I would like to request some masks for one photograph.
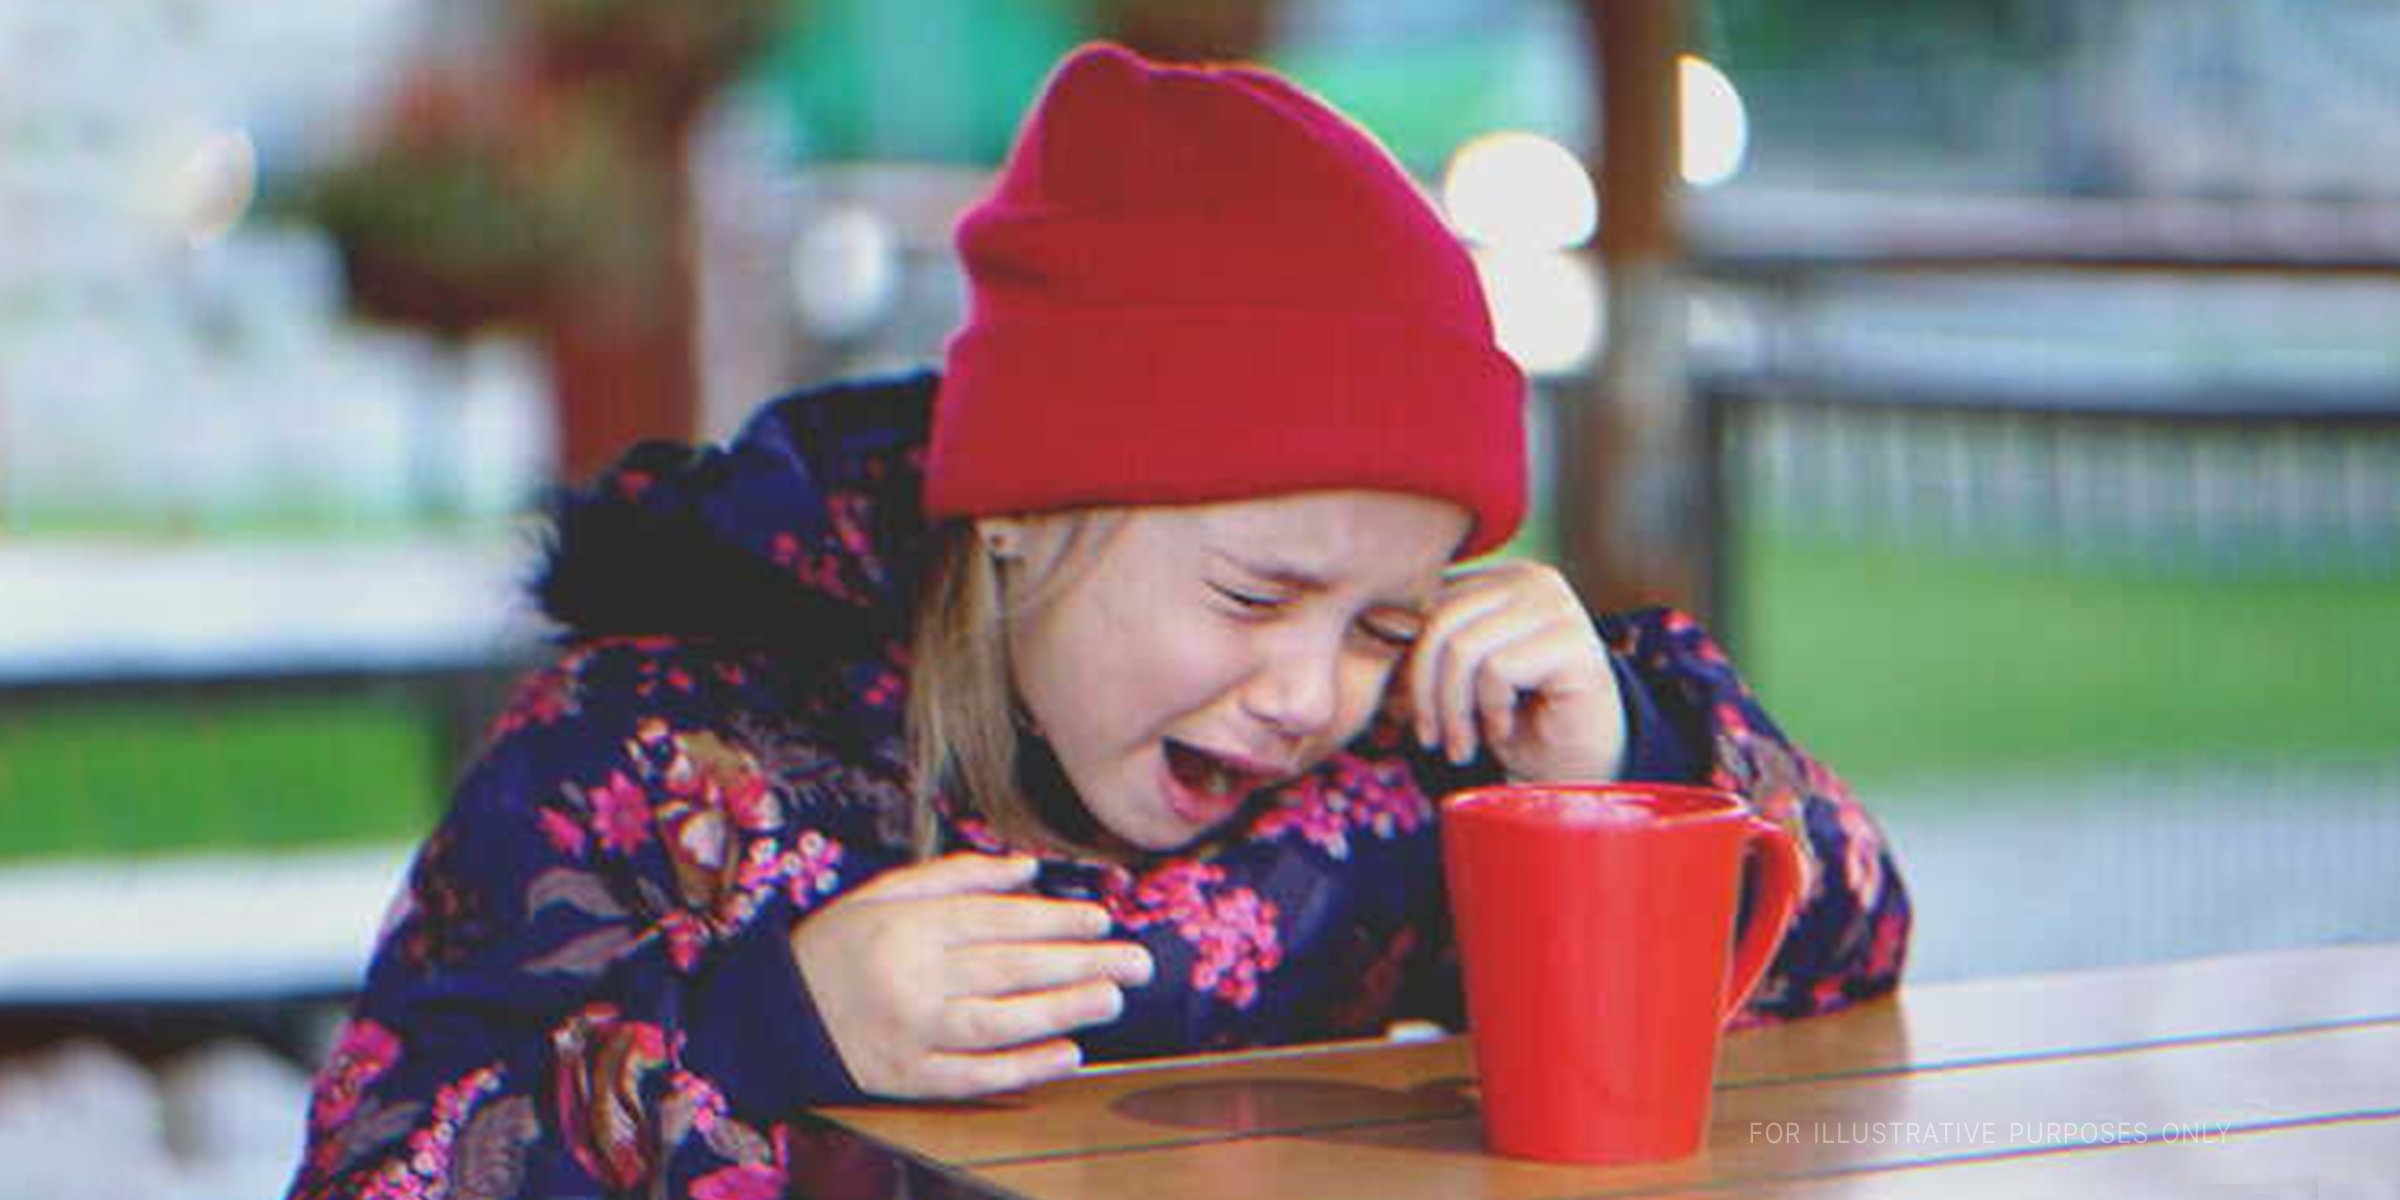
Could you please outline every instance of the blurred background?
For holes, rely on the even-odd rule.
[[[2400,426],[2400,9],[2374,0],[1917,0],[394,0],[0,0],[0,1056],[0,1162],[14,1165],[77,1127],[111,1129],[122,1184],[0,1173],[5,1195],[256,1195],[278,1190],[293,1158],[304,1078],[412,848],[542,629],[520,601],[543,487],[586,477],[638,436],[723,436],[761,399],[810,380],[933,361],[961,303],[948,226],[984,183],[1050,64],[1081,40],[1106,36],[1161,55],[1263,59],[1325,95],[1385,138],[1476,250],[1504,342],[1534,377],[1538,515],[1517,549],[1560,559],[1604,607],[1671,601],[1706,615],[1789,732],[1849,777],[1890,830],[1920,910],[1912,977],[1921,982],[2400,935]]]

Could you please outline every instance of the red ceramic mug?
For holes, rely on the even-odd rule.
[[[1445,871],[1464,965],[1466,997],[1488,1144],[1496,1153],[1551,1161],[1621,1163],[1679,1158],[1697,1151],[1705,1135],[1719,1036],[1764,974],[1798,903],[1803,864],[1791,834],[1729,792],[1664,783],[1499,785],[1456,792],[1442,806]],[[1744,864],[1755,847],[1761,867],[1750,919],[1734,941]]]

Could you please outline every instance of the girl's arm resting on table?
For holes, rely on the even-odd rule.
[[[785,1133],[770,1122],[800,1105],[858,1098],[818,1016],[786,940],[796,920],[861,868],[838,841],[788,810],[748,750],[697,718],[691,672],[650,653],[610,647],[569,661],[530,686],[420,855],[383,935],[367,984],[312,1097],[307,1148],[293,1196],[412,1195],[447,1186],[450,1195],[586,1194],[666,1181],[672,1195],[716,1190],[781,1174]],[[619,672],[652,680],[660,693],[638,704]]]
[[[1910,924],[1909,900],[1882,833],[1838,776],[1789,743],[1714,643],[1688,616],[1661,609],[1598,619],[1616,689],[1625,742],[1616,777],[1629,780],[1707,784],[1735,792],[1797,834],[1809,874],[1803,902],[1781,949],[1738,1024],[1832,1012],[1897,985]],[[1418,947],[1400,1011],[1454,1027],[1461,1025],[1455,952],[1445,914],[1427,912],[1421,919],[1444,934]],[[1415,759],[1421,786],[1429,797],[1496,780],[1496,765],[1489,759],[1454,767],[1436,749]]]
[[[1742,794],[1756,810],[1793,830],[1808,866],[1803,902],[1773,966],[1751,999],[1743,1023],[1826,1013],[1887,991],[1899,982],[1911,919],[1908,896],[1883,833],[1838,775],[1788,741],[1714,642],[1692,619],[1678,612],[1654,609],[1602,619],[1599,630],[1613,652],[1641,681],[1657,715],[1695,756],[1691,779]]]

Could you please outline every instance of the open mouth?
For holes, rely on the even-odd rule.
[[[1245,768],[1223,757],[1170,738],[1164,741],[1165,756],[1170,772],[1177,783],[1189,791],[1219,801],[1237,801],[1266,782],[1269,776]]]

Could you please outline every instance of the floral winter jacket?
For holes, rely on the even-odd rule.
[[[647,444],[561,511],[539,598],[571,635],[561,659],[526,682],[415,862],[344,1032],[316,1083],[294,1197],[687,1195],[716,1200],[808,1189],[793,1118],[804,1105],[859,1098],[815,1011],[787,935],[813,909],[908,859],[903,731],[906,614],[927,532],[918,506],[920,450],[936,379],[926,373],[802,393],[768,406],[724,449]],[[1459,1022],[1456,964],[1445,915],[1434,799],[1497,774],[1487,763],[1452,768],[1382,721],[1306,777],[1257,797],[1222,837],[1133,867],[1047,862],[1038,887],[1099,899],[1159,965],[1116,1022],[1080,1037],[1092,1060],[1376,1033],[1400,1016]],[[1709,780],[1802,832],[1812,867],[1803,911],[1750,1010],[1753,1021],[1823,1013],[1896,984],[1910,918],[1906,897],[1878,830],[1834,776],[1785,742],[1704,633],[1679,614],[1651,612],[1601,621],[1629,704],[1629,776]],[[942,833],[951,848],[1004,849],[980,823],[945,812]]]

